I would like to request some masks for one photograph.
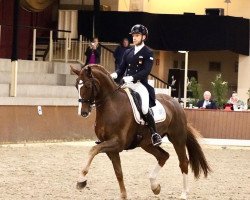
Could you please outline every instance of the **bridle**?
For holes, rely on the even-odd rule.
[[[83,82],[84,81],[80,80],[77,86],[78,88],[78,115],[79,115],[83,114],[81,112],[82,106],[85,102],[85,104],[89,104],[89,111],[91,112],[94,107],[100,107],[106,101],[108,96],[112,95],[116,92],[121,88],[121,85],[120,85],[113,91],[109,94],[108,94],[100,100],[96,101],[96,95],[98,92],[98,88],[97,86],[98,84],[100,89],[100,84],[98,80],[93,77],[92,77],[87,80]],[[80,92],[81,88],[88,82],[92,82],[90,83],[92,84],[90,97],[87,99],[82,98]]]
[[[89,104],[89,110],[91,111],[93,107],[95,107],[96,102],[95,99],[96,95],[98,91],[98,90],[97,86],[95,82],[98,82],[93,78],[91,78],[89,79],[84,82],[81,80],[79,81],[78,86],[78,104],[79,102],[78,111],[78,115],[81,115],[82,104]],[[90,81],[92,84],[91,90],[91,94],[89,98],[90,99],[86,99],[82,98],[80,92],[82,87],[88,82]]]

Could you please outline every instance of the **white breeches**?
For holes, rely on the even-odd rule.
[[[147,88],[140,82],[136,82],[138,83],[127,83],[126,86],[127,87],[138,93],[140,95],[142,103],[142,112],[143,114],[147,114],[148,113],[149,105],[149,94]]]

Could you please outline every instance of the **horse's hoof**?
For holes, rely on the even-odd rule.
[[[159,183],[156,188],[152,190],[155,195],[158,195],[160,193],[161,189],[161,187]]]
[[[180,197],[181,200],[187,200],[187,193],[186,192],[182,192],[181,196]]]
[[[79,190],[80,190],[86,187],[87,183],[87,180],[86,180],[82,182],[77,182],[76,188]]]
[[[121,200],[127,200],[127,196],[121,196]]]

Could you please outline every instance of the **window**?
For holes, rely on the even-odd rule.
[[[216,62],[213,61],[209,62],[209,71],[221,72],[219,71],[221,71],[221,62]]]

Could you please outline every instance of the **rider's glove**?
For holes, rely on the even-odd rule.
[[[133,77],[131,76],[125,76],[124,78],[123,76],[123,80],[126,84],[127,83],[133,82]]]
[[[116,79],[118,76],[119,75],[115,72],[111,74],[110,74],[112,78],[112,79]]]

